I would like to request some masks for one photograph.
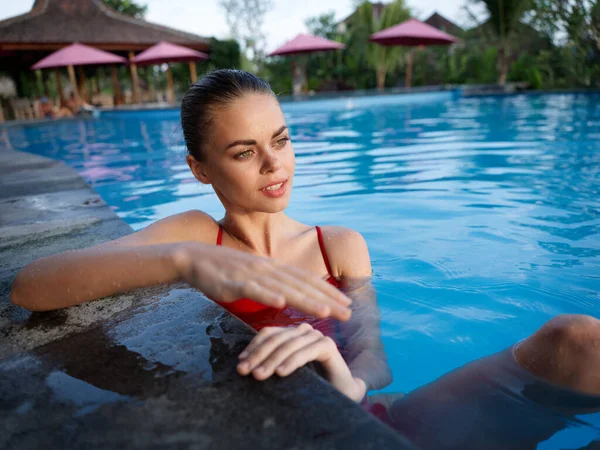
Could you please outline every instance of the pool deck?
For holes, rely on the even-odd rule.
[[[9,302],[10,285],[19,269],[36,258],[99,243],[133,232],[74,170],[57,161],[0,147],[0,399],[0,449],[74,448],[107,448],[284,449],[411,449],[410,444],[306,368],[285,379],[272,379],[260,382],[238,376],[235,370],[237,355],[253,336],[253,330],[185,284],[144,289],[58,311],[33,314]]]

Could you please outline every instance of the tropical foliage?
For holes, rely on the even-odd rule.
[[[488,84],[510,82],[521,82],[535,89],[586,87],[600,87],[600,0],[464,0],[464,11],[473,18],[467,31],[458,36],[462,43],[449,47],[429,47],[414,50],[413,86],[456,84]],[[346,48],[341,51],[312,54],[306,57],[309,91],[320,91],[384,88],[403,85],[406,67],[407,48],[383,47],[368,41],[370,34],[408,19],[411,13],[403,0],[390,1],[383,9],[371,2],[358,0],[354,14],[342,21],[332,12],[307,19],[305,23],[309,33],[344,43]],[[229,41],[212,40],[211,60],[198,65],[199,73],[218,67],[235,67],[253,70],[270,81],[275,93],[291,94],[291,61],[289,57],[265,58],[264,49],[263,17],[272,0],[254,0],[248,3],[237,0],[220,0],[229,23],[233,39]],[[146,5],[129,0],[103,0],[117,10],[133,16],[144,16]],[[172,67],[177,91],[185,90],[189,82],[189,68],[175,63]],[[155,78],[158,89],[165,83],[164,77],[155,71],[147,79]],[[474,8],[485,11],[484,15],[471,13]],[[249,17],[255,17],[251,27],[246,26]]]
[[[131,0],[103,0],[108,6],[122,14],[130,16],[141,19],[145,16],[148,6],[145,4],[139,4]]]
[[[492,43],[496,50],[496,56],[498,76],[498,84],[505,84],[516,50],[519,45],[517,32],[521,25],[521,20],[526,12],[531,8],[529,0],[471,0],[472,3],[476,3],[483,4],[488,14],[488,18],[485,28],[489,33],[490,37],[489,42]]]
[[[534,89],[571,88],[575,87],[600,88],[600,0],[465,0],[465,12],[470,13],[474,6],[485,11],[484,16],[471,14],[475,18],[470,28],[458,36],[462,43],[449,47],[430,47],[415,50],[412,86],[456,84],[491,84],[509,82],[520,82]],[[306,25],[311,33],[342,42],[347,46],[343,51],[311,55],[308,60],[309,90],[369,89],[403,85],[406,49],[387,49],[368,42],[368,36],[375,31],[405,20],[407,12],[403,2],[391,2],[378,16],[375,5],[367,2],[357,5],[357,12],[345,20],[342,30],[333,12],[306,20]],[[265,75],[279,91],[290,91],[290,60],[277,58],[267,62]]]
[[[521,82],[534,89],[600,88],[600,0],[464,0],[464,11],[473,18],[467,30],[458,35],[462,43],[448,47],[428,47],[414,50],[413,86],[457,84],[486,84],[510,82]],[[384,7],[358,0],[354,14],[342,21],[332,12],[307,19],[305,23],[309,33],[344,43],[345,50],[305,55],[309,91],[359,90],[403,86],[407,48],[383,47],[369,42],[368,38],[372,33],[409,19],[410,13],[404,0],[393,0]],[[232,67],[253,70],[268,80],[277,94],[291,94],[291,58],[266,58],[264,52],[264,33],[261,27],[265,13],[272,0],[220,0],[229,23],[232,40],[211,40],[211,60],[198,63],[198,75],[215,68]],[[124,14],[140,18],[144,16],[148,6],[132,0],[104,0],[108,5]],[[166,88],[166,76],[159,67],[139,68],[141,84],[159,89]],[[181,94],[190,83],[188,64],[172,64],[176,90]],[[41,81],[28,72],[17,81],[20,91],[33,94],[41,92]],[[127,69],[122,67],[119,79],[126,90],[130,79]],[[485,11],[484,15],[471,13],[475,9]],[[250,17],[255,18],[251,26],[246,26]]]
[[[405,21],[409,19],[411,15],[409,10],[405,5],[404,0],[396,0],[385,7],[379,17],[375,16],[371,2],[364,2],[358,7],[356,17],[356,23],[350,29],[350,33],[360,34],[364,38],[364,42],[367,42],[370,35]],[[383,89],[385,86],[385,80],[388,73],[393,70],[401,68],[405,51],[403,48],[395,46],[383,46],[373,43],[367,43],[366,48],[367,61],[375,69],[378,89]]]

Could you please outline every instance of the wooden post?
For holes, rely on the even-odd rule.
[[[154,87],[153,74],[154,66],[148,66],[145,71],[146,82],[148,86],[149,96],[151,100],[150,102],[155,104],[156,100],[156,95]]]
[[[68,65],[68,72],[70,80],[70,82],[73,88],[73,92],[76,97],[79,97],[78,87],[74,69],[72,65]]]
[[[407,64],[405,80],[405,87],[410,89],[412,80],[413,60],[413,49],[411,48],[408,53],[407,56]]]
[[[48,83],[48,74],[46,71],[42,70],[41,70],[44,95],[48,98],[50,98],[50,93]]]
[[[190,73],[191,83],[194,84],[197,80],[196,62],[194,61],[190,61],[189,64]]]
[[[115,105],[119,105],[122,104],[121,94],[120,89],[118,77],[118,70],[116,66],[117,65],[112,65],[111,70],[112,68],[112,77],[113,87],[114,101]]]
[[[85,102],[89,101],[88,97],[87,86],[86,80],[85,73],[82,66],[78,66],[79,84],[79,90],[80,96]]]
[[[42,80],[42,75],[41,70],[36,70],[32,73],[35,79],[35,85],[36,97],[40,97],[45,95],[44,92]]]
[[[300,65],[295,56],[291,56],[292,83],[292,92],[293,96],[301,95],[303,88],[303,82],[301,74],[301,69]]]
[[[64,102],[63,97],[63,92],[61,79],[60,74],[60,69],[56,67],[55,71],[56,81],[56,85],[58,97],[61,106],[62,106]]]
[[[91,78],[91,92],[92,96],[95,95],[97,95],[99,92],[99,87],[98,76],[95,76]]]
[[[303,86],[302,91],[305,94],[309,93],[308,92],[308,83],[307,70],[307,66],[308,60],[302,57],[301,61],[302,79]]]
[[[176,103],[175,102],[175,97],[173,81],[172,72],[170,66],[171,65],[167,65],[167,72],[168,92],[168,102],[172,104]]]
[[[133,97],[135,103],[140,103],[141,101],[139,86],[137,68],[136,64],[132,62],[136,54],[132,51],[129,52],[130,68],[132,84]]]

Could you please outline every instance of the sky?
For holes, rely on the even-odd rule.
[[[146,20],[208,37],[225,38],[229,37],[229,31],[225,19],[225,14],[218,0],[140,0],[139,3],[146,3],[148,7]],[[273,0],[273,8],[265,17],[263,30],[266,36],[266,50],[271,51],[299,33],[308,31],[303,23],[307,18],[334,11],[337,20],[341,20],[349,15],[353,9],[354,0]],[[406,0],[416,18],[424,20],[435,11],[460,25],[470,23],[463,9],[466,0]],[[30,11],[34,0],[0,0],[0,20]]]

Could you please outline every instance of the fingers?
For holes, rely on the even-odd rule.
[[[303,324],[296,328],[286,329],[271,329],[260,333],[240,356],[242,360],[238,366],[238,372],[242,375],[252,374],[258,380],[264,380],[276,373],[281,376],[287,376],[295,370],[309,362],[328,358],[332,352],[337,352],[337,348],[330,338],[324,337],[322,333],[313,329],[309,324]]]
[[[241,359],[245,358],[254,352],[256,348],[260,345],[268,338],[273,335],[290,329],[291,328],[277,327],[265,327],[257,334],[243,352],[239,356]],[[307,325],[310,327],[310,325],[306,324]],[[299,329],[300,327],[295,328]],[[301,326],[305,324],[299,325]]]
[[[331,300],[315,289],[288,275],[280,273],[275,277],[264,276],[258,281],[268,289],[277,292],[283,296],[285,300],[285,304],[305,313],[313,315],[320,318],[329,317],[332,312]],[[336,315],[339,315],[341,311],[336,311]]]
[[[240,358],[245,358],[238,366],[238,372],[243,375],[247,375],[259,365],[263,361],[276,349],[285,342],[295,337],[311,331],[312,327],[308,324],[302,324],[295,328],[265,328],[254,338],[245,351],[240,354]]]
[[[351,315],[351,311],[348,307],[349,304],[342,304],[337,299],[346,297],[343,294],[323,280],[290,267],[289,271],[281,271],[277,275],[281,283],[294,288],[294,290],[290,295],[286,296],[286,304],[300,311],[314,315],[319,318],[323,318],[331,316],[339,320],[345,321],[349,319]],[[330,294],[332,289],[334,295]],[[298,278],[299,274],[303,278]]]
[[[288,267],[289,271],[291,275],[300,280],[311,285],[313,287],[332,299],[337,303],[344,306],[348,306],[352,304],[352,300],[343,293],[326,281],[304,270],[291,266]]]
[[[337,347],[331,338],[321,336],[320,338],[309,345],[303,347],[289,356],[277,367],[276,371],[279,376],[284,377],[290,374],[301,367],[312,361],[321,361],[329,357],[333,352],[337,352]]]
[[[253,256],[232,250],[226,259],[218,259],[218,264],[205,264],[198,270],[193,283],[211,297],[225,303],[232,302],[240,298],[250,298],[259,303],[279,309],[289,306],[299,311],[321,318],[332,317],[345,322],[352,314],[349,306],[352,302],[349,298],[324,280],[306,271],[289,266],[270,259]]]
[[[259,303],[272,307],[280,309],[284,308],[287,303],[286,295],[274,285],[268,285],[259,279],[255,279],[245,282],[231,282],[229,285],[230,295],[225,297],[222,301],[231,302],[241,298],[250,298]]]

